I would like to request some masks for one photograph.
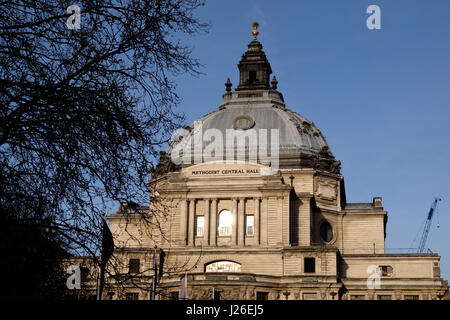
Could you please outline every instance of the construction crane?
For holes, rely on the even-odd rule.
[[[423,231],[419,246],[418,253],[423,253],[425,249],[425,247],[429,232],[433,216],[437,206],[438,201],[442,201],[440,200],[442,199],[435,197],[432,204],[427,217]]]

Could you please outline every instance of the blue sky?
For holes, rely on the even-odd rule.
[[[389,213],[386,243],[387,248],[409,248],[425,218],[434,196],[442,197],[438,210],[441,228],[437,229],[435,219],[430,232],[427,246],[441,255],[441,274],[445,279],[450,279],[450,167],[449,163],[450,77],[450,0],[418,1],[411,0],[381,1],[346,0],[336,1],[248,1],[210,1],[197,12],[200,19],[211,24],[210,33],[186,40],[193,48],[193,55],[201,60],[203,74],[197,78],[184,76],[178,78],[178,91],[183,100],[179,109],[187,115],[187,122],[192,122],[220,105],[226,79],[230,77],[234,88],[238,82],[237,64],[251,39],[251,24],[255,19],[260,23],[258,40],[262,43],[288,107],[315,123],[326,137],[336,158],[342,161],[348,202],[371,202],[373,196],[382,196],[385,210]],[[381,30],[368,30],[366,26],[366,7],[376,3],[381,9]]]

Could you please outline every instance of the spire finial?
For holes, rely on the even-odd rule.
[[[232,91],[231,90],[232,84],[229,77],[228,79],[227,77],[227,80],[225,84],[226,90],[228,92]]]
[[[255,20],[252,24],[253,29],[254,28],[252,32],[252,35],[254,36],[255,40],[256,38],[259,33],[257,29],[259,25],[260,24],[256,21]]]
[[[278,81],[277,80],[275,76],[273,76],[273,80],[271,82],[273,91],[274,90],[278,89],[277,88]]]

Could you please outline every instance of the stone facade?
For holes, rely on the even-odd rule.
[[[170,202],[171,211],[164,223],[166,232],[151,241],[142,239],[131,240],[129,236],[130,230],[143,234],[142,230],[138,232],[139,224],[131,228],[132,222],[127,220],[127,230],[121,230],[121,214],[109,216],[111,227],[117,244],[126,243],[126,250],[147,266],[142,268],[151,270],[151,253],[154,245],[163,248],[166,254],[165,267],[174,270],[181,264],[180,272],[163,277],[159,285],[162,300],[173,292],[180,296],[180,273],[188,271],[188,299],[211,299],[212,288],[221,293],[221,299],[255,299],[259,291],[268,299],[349,299],[362,296],[366,299],[375,299],[379,296],[389,296],[393,299],[403,299],[408,296],[424,299],[437,299],[445,293],[448,284],[439,277],[439,256],[435,254],[386,254],[384,248],[386,213],[381,205],[381,198],[374,198],[373,203],[359,204],[343,204],[342,176],[308,169],[283,170],[277,175],[266,176],[259,174],[264,166],[247,163],[221,164],[204,163],[182,169],[151,182],[165,202]],[[368,289],[367,280],[371,274],[366,271],[371,265],[391,267],[392,272],[381,276],[379,289]],[[225,236],[218,235],[219,212],[229,209],[233,216],[232,234]],[[206,272],[206,265],[216,261],[231,261],[240,265],[240,272]],[[325,220],[331,225],[332,239],[326,243],[320,236],[320,226]],[[213,171],[239,170],[245,173],[231,175],[225,174],[191,175],[195,171]],[[254,234],[246,235],[244,217],[254,215]],[[205,219],[203,236],[196,236],[195,220],[200,216]],[[314,258],[314,272],[305,272],[305,258]],[[157,234],[158,230],[151,230],[149,234]],[[148,297],[148,293],[141,292],[142,297]],[[292,179],[292,186],[288,183]]]

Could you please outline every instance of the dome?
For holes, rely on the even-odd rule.
[[[315,125],[300,115],[288,109],[281,105],[264,101],[247,104],[248,99],[244,99],[239,103],[240,98],[231,100],[237,105],[222,106],[220,110],[211,113],[199,119],[202,122],[203,130],[213,129],[218,129],[226,136],[226,129],[239,129],[236,123],[241,118],[250,120],[251,125],[251,129],[258,131],[262,129],[270,130],[275,129],[279,130],[279,144],[281,153],[301,152],[307,154],[314,154],[319,152],[324,147],[329,147],[325,138]]]
[[[271,166],[274,161],[262,161],[257,155],[261,155],[262,149],[270,156],[277,156],[277,165],[279,169],[290,168],[309,168],[321,170],[333,173],[340,173],[340,162],[336,161],[323,134],[314,124],[292,110],[286,108],[283,96],[277,89],[278,82],[274,76],[269,85],[270,76],[272,69],[259,41],[255,39],[248,46],[248,51],[244,53],[238,65],[240,73],[240,80],[235,92],[231,90],[232,85],[229,78],[225,84],[226,92],[223,96],[223,102],[216,111],[209,113],[174,135],[167,152],[162,152],[159,167],[164,172],[177,170],[182,167],[209,161],[210,157],[205,156],[205,151],[209,156],[213,142],[222,143],[220,147],[216,147],[213,153],[215,160],[247,160],[255,159],[259,163]],[[239,139],[246,142],[239,145]],[[239,153],[244,155],[245,159],[239,157]],[[230,159],[230,148],[233,155]]]

